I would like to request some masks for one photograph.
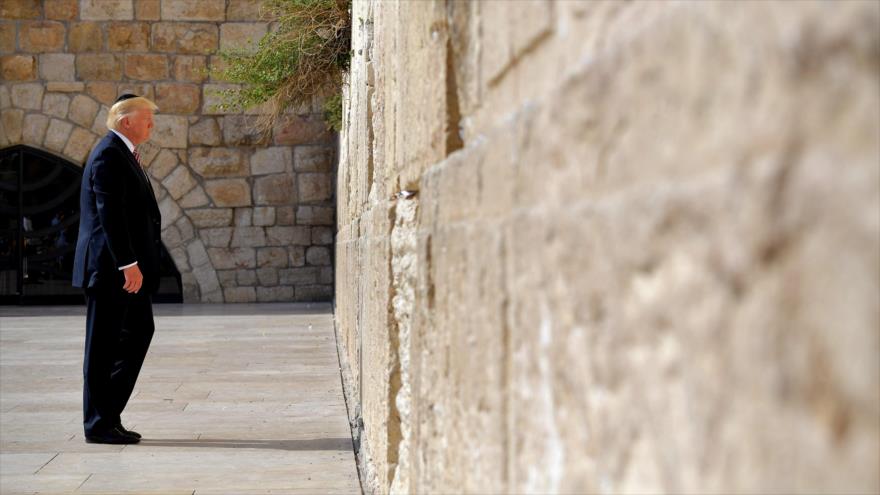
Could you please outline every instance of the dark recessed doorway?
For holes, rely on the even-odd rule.
[[[39,304],[43,305],[64,304],[85,304],[82,290],[71,286],[72,269],[79,224],[79,194],[81,185],[82,169],[64,159],[30,147],[20,145],[0,150],[0,304],[9,305]],[[163,245],[159,293],[154,298],[155,302],[182,302],[181,277]]]

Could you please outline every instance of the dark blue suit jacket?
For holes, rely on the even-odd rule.
[[[108,133],[91,152],[84,170],[80,198],[80,220],[73,272],[73,287],[122,290],[124,275],[118,268],[136,262],[144,277],[142,290],[152,294],[158,290],[161,237],[161,216],[151,187],[136,160],[123,141],[112,132]]]

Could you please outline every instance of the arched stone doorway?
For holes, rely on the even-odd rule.
[[[75,304],[83,302],[82,291],[71,286],[71,274],[79,220],[79,197],[82,169],[64,159],[47,152],[21,145],[0,150],[0,304]],[[163,245],[160,288],[154,300],[158,302],[182,302],[181,276]]]

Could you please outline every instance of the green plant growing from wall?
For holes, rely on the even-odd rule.
[[[217,106],[222,110],[238,111],[262,105],[257,124],[261,131],[269,130],[287,109],[311,105],[315,98],[323,98],[327,123],[339,132],[341,125],[341,90],[344,74],[349,68],[351,35],[350,0],[264,0],[262,6],[263,17],[274,22],[269,31],[259,42],[255,50],[224,50],[220,54],[224,66],[211,72],[220,79],[240,84],[238,88],[219,91],[220,102]]]

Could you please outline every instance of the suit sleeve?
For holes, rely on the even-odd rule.
[[[119,267],[131,264],[137,261],[134,252],[129,231],[125,216],[126,206],[126,186],[125,169],[122,165],[125,159],[114,148],[107,148],[93,159],[93,189],[95,193],[98,217],[116,266]]]

